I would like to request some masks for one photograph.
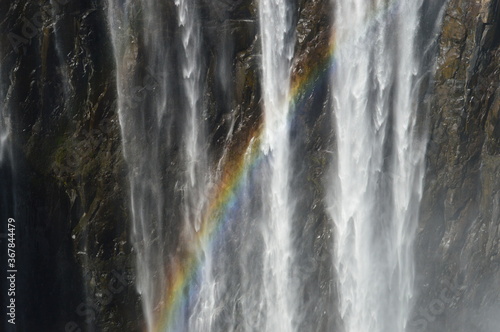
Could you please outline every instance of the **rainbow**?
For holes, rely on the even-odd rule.
[[[230,220],[228,216],[233,207],[237,206],[240,193],[246,189],[242,180],[264,160],[265,156],[261,151],[261,136],[263,129],[262,123],[251,134],[243,153],[226,165],[222,178],[213,192],[212,199],[204,214],[200,230],[196,233],[198,249],[207,248],[223,234],[226,224]],[[161,332],[171,331],[176,315],[186,303],[186,290],[194,280],[201,265],[196,253],[200,251],[195,250],[192,254],[185,255],[175,258],[167,272],[167,293],[161,309],[161,314],[152,331]],[[314,83],[320,76],[326,72],[329,63],[325,58],[322,64],[323,70],[318,69],[310,72],[309,77],[301,76],[299,84],[292,85],[291,89],[293,97],[290,102],[295,104],[314,87]]]
[[[200,229],[196,234],[195,244],[199,247],[194,250],[181,253],[170,262],[166,272],[166,290],[165,299],[156,313],[157,320],[151,330],[157,332],[171,332],[174,327],[176,316],[186,307],[190,295],[186,293],[195,280],[202,265],[202,261],[198,258],[198,254],[201,249],[208,248],[222,236],[229,220],[229,214],[237,206],[240,195],[246,188],[243,180],[264,160],[265,156],[261,151],[261,138],[263,130],[262,122],[250,135],[241,153],[234,158],[228,158],[222,177],[211,195],[212,199],[204,214]],[[290,93],[290,122],[300,108],[300,103],[313,93],[319,82],[328,77],[336,65],[335,56],[338,46],[335,40],[335,32],[330,33],[330,39],[323,44],[317,46],[318,59],[313,59],[314,65],[306,64],[300,74],[292,74]],[[381,16],[396,10],[398,5],[397,1],[390,1],[386,6],[376,12],[370,17],[369,22],[374,22]]]

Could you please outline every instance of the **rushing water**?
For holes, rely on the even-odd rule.
[[[265,119],[262,151],[270,157],[268,180],[264,178],[264,183],[269,183],[263,189],[263,198],[265,203],[265,221],[263,227],[263,236],[265,245],[263,261],[264,275],[263,283],[265,304],[267,319],[264,331],[295,331],[294,323],[297,301],[291,276],[291,270],[294,263],[293,246],[291,240],[292,221],[294,209],[292,196],[290,194],[290,173],[289,110],[289,95],[291,63],[294,48],[291,6],[286,0],[264,0],[259,2],[260,33],[262,40],[262,80],[264,99]]]
[[[298,294],[306,281],[297,277],[303,257],[312,256],[311,252],[299,253],[294,231],[297,224],[295,195],[291,191],[294,174],[291,141],[291,69],[295,45],[294,4],[286,0],[261,0],[258,4],[260,78],[262,91],[263,126],[242,153],[241,160],[230,160],[230,134],[217,142],[222,147],[213,149],[205,99],[210,71],[204,46],[202,8],[196,0],[173,0],[165,3],[152,0],[108,0],[108,18],[115,54],[119,116],[125,157],[129,172],[132,238],[137,258],[137,289],[140,295],[148,331],[297,331],[307,325],[303,312],[306,294]],[[414,272],[412,246],[421,195],[426,136],[419,126],[419,82],[427,67],[422,65],[422,52],[418,52],[420,11],[423,1],[337,0],[334,6],[335,63],[332,82],[332,95],[337,157],[331,182],[324,182],[329,193],[326,199],[334,226],[334,273],[328,280],[337,280],[339,312],[345,332],[403,332],[411,311]],[[218,59],[215,72],[231,73],[230,61]],[[230,100],[230,83],[220,82],[226,100]],[[168,21],[162,12],[175,13],[175,24]],[[218,56],[227,57],[230,52],[222,49]],[[325,312],[326,308],[316,308],[314,312]]]
[[[180,58],[184,95],[182,111],[186,114],[185,135],[185,161],[187,170],[186,177],[183,182],[185,187],[184,216],[184,232],[189,234],[188,239],[194,239],[202,226],[204,209],[209,188],[208,183],[210,176],[208,161],[207,149],[205,144],[207,137],[205,121],[206,113],[201,98],[203,88],[202,84],[201,71],[202,58],[200,22],[195,0],[174,0],[177,8],[178,24],[182,47]],[[199,293],[188,313],[189,319],[185,326],[181,319],[177,329],[195,331],[211,331],[213,326],[213,314],[217,307],[215,290],[217,286],[212,267],[212,257],[213,253],[209,247],[202,247],[199,254],[204,257],[204,263],[201,274],[202,281],[199,287]]]
[[[165,277],[164,267],[166,263],[165,246],[165,228],[167,215],[165,211],[165,166],[164,161],[167,150],[161,151],[170,139],[171,118],[166,116],[169,94],[166,73],[167,73],[169,44],[166,39],[163,28],[164,20],[161,14],[161,6],[155,0],[145,1],[108,1],[108,18],[115,52],[119,118],[122,131],[123,150],[129,169],[130,201],[132,224],[132,238],[137,257],[137,288],[141,298],[147,326],[151,331],[154,321],[155,307],[163,301],[165,290],[163,284]],[[145,58],[139,64],[139,42],[146,49]],[[142,26],[134,26],[137,20],[143,22]]]
[[[403,332],[408,323],[412,303],[414,276],[413,242],[418,218],[419,203],[421,198],[426,137],[418,128],[419,112],[423,112],[418,101],[419,81],[423,74],[421,63],[425,51],[417,47],[422,1],[386,1],[340,0],[335,2],[335,26],[337,65],[333,80],[333,101],[337,135],[338,163],[331,196],[332,218],[335,223],[335,268],[338,274],[339,306],[346,332]]]
[[[262,52],[261,76],[265,93],[263,103],[265,117],[262,144],[259,152],[267,162],[261,168],[262,176],[254,178],[244,177],[248,190],[242,190],[236,198],[241,209],[236,216],[228,216],[224,222],[229,225],[232,218],[241,218],[241,226],[231,236],[242,241],[240,252],[235,252],[230,241],[215,248],[203,239],[206,208],[212,180],[219,177],[220,167],[209,168],[206,144],[207,138],[204,107],[202,99],[203,89],[200,25],[197,3],[191,0],[174,0],[177,12],[176,37],[168,33],[168,22],[164,22],[160,12],[166,9],[153,1],[110,1],[108,15],[117,66],[118,109],[122,131],[124,155],[129,168],[130,196],[133,240],[137,255],[137,287],[142,299],[143,308],[149,332],[160,328],[155,323],[172,310],[175,316],[165,330],[215,331],[225,330],[239,324],[246,330],[275,331],[294,331],[295,303],[292,291],[291,269],[293,262],[293,248],[290,238],[293,203],[289,193],[289,120],[289,101],[290,69],[294,46],[291,5],[281,0],[260,1],[259,12]],[[169,281],[163,267],[172,263],[165,244],[168,225],[167,211],[176,208],[166,199],[168,187],[165,170],[168,166],[169,142],[176,139],[182,141],[181,159],[185,168],[185,174],[175,174],[175,190],[181,193],[183,224],[180,230],[182,241],[190,242],[193,248],[187,249],[200,266],[186,290],[194,295],[178,309],[168,309],[174,301],[164,296]],[[154,86],[149,90],[142,77],[152,72]],[[181,82],[171,82],[181,94],[173,96],[168,81],[177,76]],[[139,61],[141,42],[144,47],[145,60]],[[174,121],[182,126],[181,133],[171,127]],[[262,248],[252,248],[256,239],[262,242]],[[257,198],[262,202],[255,204],[251,202]],[[258,211],[251,211],[252,204]],[[140,68],[141,63],[148,69]]]

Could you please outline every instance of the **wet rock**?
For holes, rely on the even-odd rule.
[[[22,231],[33,244],[26,244],[24,255],[32,261],[22,268],[33,273],[24,278],[25,296],[39,301],[26,301],[25,312],[31,316],[19,321],[20,330],[63,331],[68,327],[73,329],[115,331],[124,328],[128,331],[138,331],[141,320],[140,302],[132,278],[113,289],[116,293],[110,292],[110,281],[115,273],[128,273],[133,270],[133,257],[128,231],[128,212],[124,205],[126,168],[123,162],[117,114],[112,52],[103,7],[89,1],[62,1],[47,3],[14,1],[10,3],[6,17],[1,23],[2,31],[8,31],[22,38],[18,43],[12,43],[8,34],[2,37],[2,84],[9,84],[10,97],[6,105],[12,115],[16,154],[20,162],[19,175],[26,180],[19,193],[19,200],[30,204],[36,209],[27,208],[19,212],[27,228]]]
[[[459,331],[491,331],[481,328],[482,324],[471,318],[489,310],[500,298],[500,291],[497,286],[500,280],[498,257],[494,252],[499,249],[497,200],[497,193],[500,186],[498,163],[499,144],[498,117],[498,87],[500,83],[500,70],[499,29],[495,19],[498,8],[498,0],[474,2],[451,0],[445,13],[439,47],[438,66],[430,118],[431,129],[427,160],[427,167],[425,191],[421,208],[421,219],[417,241],[417,257],[419,274],[417,289],[422,289],[417,306],[423,306],[433,300],[434,292],[440,291],[440,282],[445,279],[462,278],[464,290],[454,305],[446,308],[428,327],[426,331],[454,330]]]

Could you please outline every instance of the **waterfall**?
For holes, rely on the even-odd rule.
[[[297,311],[292,279],[293,249],[291,237],[291,224],[293,217],[293,201],[289,194],[289,94],[291,61],[294,48],[291,5],[281,0],[260,1],[259,12],[262,53],[262,79],[264,90],[263,104],[265,117],[260,152],[265,160],[262,177],[253,178],[248,174],[237,180],[247,184],[234,198],[240,207],[238,217],[228,215],[223,222],[230,227],[230,220],[238,219],[241,223],[228,240],[216,247],[209,244],[218,237],[206,238],[211,216],[207,200],[221,193],[209,193],[214,183],[227,175],[221,174],[227,155],[210,168],[203,100],[203,60],[201,52],[201,31],[197,2],[190,0],[176,0],[162,6],[153,0],[132,1],[108,0],[108,20],[115,53],[119,116],[123,143],[123,151],[129,170],[132,237],[137,257],[137,288],[140,293],[148,331],[155,331],[166,316],[173,315],[162,329],[169,331],[221,331],[241,323],[248,332],[258,327],[264,331],[294,331],[294,316]],[[176,276],[186,284],[188,279],[177,265],[187,264],[191,259],[198,267],[183,289],[189,296],[176,308],[175,299],[164,297]],[[181,147],[180,156],[185,174],[165,173],[176,144]],[[176,9],[177,23],[174,28],[166,22],[161,12]],[[166,231],[180,233],[178,248],[166,244]],[[235,252],[230,238],[240,238],[243,249]],[[255,248],[254,238],[247,237],[250,232],[263,242],[263,248]],[[183,219],[180,228],[168,222],[169,217]],[[257,205],[260,212],[252,211],[251,206],[256,198],[262,201]],[[256,264],[256,259],[262,263],[251,271],[246,269]],[[173,258],[176,249],[182,253],[179,258]],[[253,162],[243,159],[245,168]],[[171,265],[169,275],[163,267]],[[261,188],[257,194],[249,188]],[[174,129],[175,124],[183,129]],[[178,209],[175,202],[181,203]]]
[[[108,19],[115,53],[119,116],[123,143],[123,151],[129,170],[132,239],[137,257],[137,289],[140,295],[148,331],[153,331],[169,300],[166,296],[169,283],[166,266],[172,264],[173,250],[185,250],[186,246],[194,245],[196,234],[200,229],[208,186],[208,170],[206,149],[203,144],[206,139],[203,109],[201,98],[202,91],[200,29],[195,2],[190,0],[178,0],[162,4],[152,0],[111,1],[108,5]],[[182,318],[176,319],[173,329],[185,330],[188,323],[191,330],[203,331],[208,323],[203,322],[199,328],[193,327],[201,321],[198,315],[195,322],[187,323]],[[177,23],[175,35],[170,32],[172,26],[163,13],[177,10]],[[210,309],[214,306],[202,301],[211,301],[211,296],[201,296],[199,306]],[[167,233],[178,232],[179,244],[169,243]],[[174,159],[183,163],[176,168],[186,170],[182,175],[176,170]],[[205,267],[205,271],[210,274],[210,268]],[[208,276],[204,284],[210,284]],[[176,153],[179,144],[182,150]]]
[[[202,93],[201,67],[202,63],[201,46],[201,29],[195,0],[174,0],[177,8],[178,25],[182,49],[177,51],[180,53],[181,75],[184,94],[182,111],[186,114],[184,152],[185,150],[186,178],[184,182],[184,233],[188,234],[189,241],[195,241],[196,235],[200,230],[203,219],[203,214],[208,193],[209,168],[208,161],[206,140],[205,115],[204,106],[201,99]],[[190,310],[186,329],[182,320],[176,324],[181,326],[180,330],[199,331],[212,331],[214,312],[217,308],[215,290],[217,282],[214,278],[212,267],[212,248],[202,247],[198,253],[203,261],[201,276],[202,280],[198,290],[199,293]]]
[[[132,241],[136,252],[137,288],[140,295],[148,331],[152,331],[158,308],[165,300],[165,292],[164,281],[166,277],[164,267],[167,261],[165,233],[168,225],[166,198],[167,177],[164,170],[167,169],[168,148],[172,138],[172,117],[168,113],[168,108],[170,95],[167,77],[169,61],[169,44],[166,37],[164,18],[162,14],[164,8],[155,0],[132,1],[110,0],[108,4],[108,19],[114,48],[118,97],[118,109],[123,145],[123,151],[129,170],[130,205],[132,225]],[[144,53],[140,54],[140,47],[144,47]]]
[[[292,195],[290,195],[290,178],[289,104],[291,63],[294,47],[294,38],[292,22],[292,7],[286,0],[261,0],[259,4],[260,30],[262,50],[262,78],[264,109],[263,153],[269,157],[269,170],[263,175],[268,177],[263,180],[264,222],[262,229],[264,241],[263,270],[264,274],[262,286],[264,290],[264,301],[267,318],[264,331],[294,331],[295,306],[296,302],[291,270],[293,265],[292,221],[294,208]]]
[[[230,52],[204,52],[205,34],[210,35],[203,25],[211,9],[194,0],[173,0],[165,3],[152,0],[108,0],[108,16],[115,56],[119,115],[124,155],[128,168],[133,245],[137,256],[137,290],[140,294],[147,331],[274,331],[292,332],[307,324],[303,312],[308,280],[300,279],[300,264],[312,253],[298,252],[300,238],[294,228],[302,223],[296,215],[297,198],[291,191],[294,172],[291,130],[292,108],[291,71],[295,45],[295,5],[286,0],[261,0],[258,4],[260,79],[262,90],[263,123],[236,150],[232,141],[238,112],[229,109],[223,121],[230,129],[215,142],[207,101],[211,92],[207,83],[214,84],[214,71],[231,73],[230,61],[216,61]],[[338,305],[345,331],[401,332],[405,330],[411,309],[414,272],[412,247],[421,195],[426,136],[419,123],[419,82],[426,68],[418,51],[420,11],[423,0],[395,2],[385,1],[339,0],[334,3],[335,64],[331,82],[336,143],[337,164],[332,166],[331,182],[325,182],[330,215],[334,222],[334,267],[338,283],[339,301]],[[229,82],[219,82],[224,94],[229,94]],[[314,231],[305,229],[301,235],[308,238]],[[314,312],[327,312],[322,303]],[[311,77],[302,82],[301,89],[315,78]],[[225,21],[223,29],[232,29]],[[219,100],[231,100],[226,95]]]
[[[294,331],[297,306],[292,278],[293,250],[291,225],[293,218],[293,201],[289,194],[290,190],[289,181],[289,103],[290,71],[294,45],[291,6],[285,1],[267,0],[259,2],[259,17],[262,51],[261,74],[263,89],[264,126],[259,154],[266,161],[261,168],[256,168],[260,176],[244,175],[240,181],[241,191],[235,194],[236,208],[223,221],[228,225],[227,238],[219,242],[217,249],[208,244],[203,250],[203,257],[194,304],[189,313],[189,331],[224,331],[237,329],[243,331]],[[248,155],[243,162],[245,168],[252,164]],[[231,228],[230,224],[237,222],[237,226]]]
[[[205,129],[201,120],[203,115],[200,98],[201,88],[201,69],[200,28],[197,14],[195,10],[195,4],[193,0],[175,0],[178,12],[178,19],[183,49],[183,55],[180,60],[182,67],[182,81],[185,95],[184,110],[187,115],[186,120],[186,141],[185,145],[187,170],[187,191],[188,201],[186,205],[186,214],[188,221],[195,231],[199,231],[200,227],[201,219],[200,213],[202,209],[205,193],[203,189],[203,174],[207,171],[206,156],[206,149],[202,149],[202,140],[206,138]]]
[[[330,194],[331,214],[335,228],[335,252],[334,265],[338,275],[339,308],[346,332],[400,332],[405,330],[411,309],[414,273],[413,244],[422,189],[426,135],[419,133],[418,120],[420,110],[417,98],[418,80],[422,75],[421,62],[423,52],[417,48],[421,1],[392,1],[337,0],[335,4],[334,20],[337,64],[333,77],[332,88],[337,137],[338,163]]]

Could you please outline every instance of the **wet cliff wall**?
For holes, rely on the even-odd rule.
[[[126,195],[125,165],[122,159],[120,137],[115,102],[116,96],[111,48],[102,4],[89,1],[66,1],[14,1],[0,3],[1,29],[2,105],[9,113],[12,130],[11,141],[14,162],[13,173],[17,183],[11,195],[17,197],[13,214],[17,221],[18,273],[18,304],[17,331],[93,331],[122,329],[134,331],[141,316],[134,286]]]
[[[500,191],[500,88],[500,11],[499,0],[472,1],[450,0],[447,5],[440,34],[434,89],[431,99],[430,128],[424,198],[421,207],[421,218],[417,238],[417,284],[420,294],[412,326],[423,331],[493,331],[498,327],[500,270]]]
[[[15,213],[18,224],[19,268],[19,331],[139,331],[142,323],[139,295],[135,291],[134,256],[130,240],[130,222],[126,176],[128,171],[122,156],[120,131],[116,106],[116,86],[111,42],[106,20],[106,3],[102,1],[57,0],[53,1],[4,1],[0,3],[2,107],[8,108],[11,116],[14,169],[1,168],[2,186],[8,199],[2,202],[2,217]],[[437,48],[437,72],[434,80],[428,79],[432,94],[424,96],[430,104],[426,184],[416,245],[418,291],[415,315],[409,325],[423,331],[492,331],[498,311],[499,293],[500,179],[499,0],[450,0],[447,5]],[[311,80],[294,101],[296,116],[293,122],[293,147],[302,158],[293,161],[294,170],[305,175],[294,180],[293,186],[300,188],[299,207],[301,224],[296,227],[296,237],[303,236],[300,252],[314,252],[314,259],[304,253],[300,272],[305,281],[301,296],[307,299],[306,315],[318,331],[324,331],[339,320],[334,304],[337,291],[332,288],[331,248],[332,232],[323,201],[325,190],[323,181],[335,156],[329,149],[336,136],[331,131],[329,61],[332,5],[329,0],[301,0],[296,2],[297,41],[293,71],[293,81]],[[203,22],[205,94],[211,137],[208,147],[215,156],[240,153],[239,149],[262,120],[259,74],[259,46],[256,1],[207,1],[200,1],[199,13]],[[176,13],[167,5],[165,14],[171,21],[167,32],[175,35]],[[173,146],[171,175],[182,170]],[[174,226],[169,244],[173,249],[178,239]]]

